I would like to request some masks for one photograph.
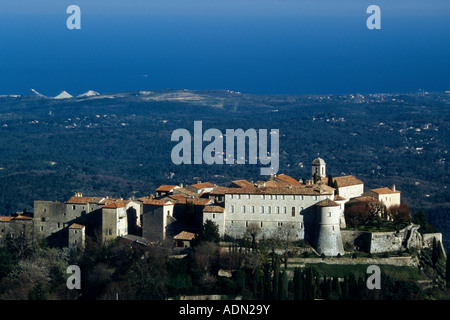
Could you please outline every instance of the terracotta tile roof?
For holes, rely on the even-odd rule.
[[[283,174],[278,174],[275,179],[278,179],[293,185],[301,185],[301,183],[297,180],[287,175]]]
[[[362,196],[354,198],[354,200],[361,202],[377,202],[379,201],[375,198],[371,196]]]
[[[169,192],[173,190],[175,188],[180,187],[177,185],[163,185],[159,186],[156,190],[157,191],[165,192]]]
[[[65,203],[72,204],[85,204],[90,203],[101,204],[102,200],[106,199],[103,197],[89,197],[77,196],[73,196]]]
[[[180,201],[181,200],[186,199],[186,196],[185,196],[181,194],[174,194],[176,195],[171,195],[167,197],[170,198],[176,201]]]
[[[191,187],[193,187],[198,190],[205,188],[214,188],[215,186],[215,185],[209,182],[202,182],[204,183],[199,183],[191,185]]]
[[[267,187],[286,187],[291,184],[285,181],[278,181],[271,180],[262,182],[260,183],[263,183],[262,186]],[[260,185],[259,183],[256,184]]]
[[[183,199],[177,200],[176,204],[185,204],[188,202],[192,203],[193,205],[204,206],[213,202],[212,200],[205,198],[185,198]]]
[[[189,196],[197,196],[198,193],[197,190],[195,190],[197,189],[192,190],[188,189],[189,187],[185,188],[176,188],[178,189],[174,190],[174,194],[181,194]]]
[[[74,223],[68,228],[71,229],[81,229],[85,228],[85,226],[80,224]]]
[[[385,194],[400,193],[400,191],[394,191],[391,189],[387,187],[383,187],[383,188],[372,189],[369,191],[371,191],[378,194]]]
[[[242,188],[250,187],[254,187],[254,184],[247,180],[234,180],[236,181],[232,181],[232,186],[233,184],[235,185]]]
[[[347,199],[339,195],[335,195],[334,200],[335,201],[340,201],[347,200]]]
[[[364,182],[358,179],[352,175],[349,175],[347,176],[333,177],[333,180],[338,182],[338,187],[344,187],[362,184],[364,184]],[[328,183],[328,178],[323,176],[321,180],[326,184]]]
[[[196,234],[194,233],[189,232],[185,231],[181,231],[181,232],[173,237],[173,239],[178,240],[185,240],[189,241],[193,240],[196,236]]]
[[[309,186],[299,185],[300,186],[280,187],[276,187],[242,188],[238,188],[216,187],[211,193],[211,195],[238,194],[263,194],[298,195],[309,195],[330,194],[334,194],[334,188],[324,185],[313,185]]]
[[[224,211],[224,207],[213,205],[209,205],[204,207],[203,212],[214,213],[223,213]]]
[[[33,218],[31,217],[20,215],[18,216],[0,216],[0,222],[10,222],[16,220],[33,220]]]
[[[33,218],[28,216],[19,215],[14,217],[13,216],[13,220],[33,220]]]
[[[174,202],[167,200],[150,199],[146,199],[140,198],[139,201],[140,201],[145,205],[162,206],[174,205]]]
[[[321,201],[317,203],[316,202],[316,206],[322,207],[339,206],[340,206],[340,204],[333,201],[329,199],[326,199]]]
[[[129,202],[130,201],[126,201],[120,200],[118,201],[112,201],[102,207],[105,208],[115,208],[113,209],[125,207]]]

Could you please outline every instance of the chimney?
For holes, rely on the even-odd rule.
[[[392,186],[392,191],[396,192],[394,191],[396,191],[396,187],[394,183]]]

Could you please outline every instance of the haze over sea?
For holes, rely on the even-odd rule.
[[[186,1],[167,1],[173,5],[172,9],[158,0],[153,2],[154,7],[143,6],[141,13],[137,5],[132,9],[122,10],[119,2],[112,0],[108,10],[102,8],[86,1],[43,1],[48,7],[21,12],[11,5],[0,14],[0,94],[29,94],[32,87],[46,96],[54,96],[65,89],[74,96],[91,89],[101,93],[170,88],[197,89],[222,89],[259,94],[311,94],[401,92],[450,90],[450,15],[448,2],[430,1],[417,8],[412,7],[419,1],[411,0],[411,8],[402,1],[379,1],[375,3],[351,1],[341,8],[327,0],[319,6],[310,4],[302,7],[291,1],[260,1],[266,5],[254,11],[255,1],[230,1],[234,7],[222,1],[211,1],[209,7],[201,10],[200,0]],[[71,4],[78,4],[82,11],[82,30],[68,30],[66,26],[66,8]],[[371,3],[381,6],[382,30],[369,30],[366,26],[367,8]]]

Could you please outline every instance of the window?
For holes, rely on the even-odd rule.
[[[214,220],[215,218],[215,214],[213,212],[212,217]]]
[[[292,207],[292,217],[296,216],[295,215],[295,207]]]
[[[275,213],[278,214],[280,213],[280,208],[281,207],[277,206],[275,208]]]
[[[40,231],[44,231],[44,227],[42,225],[40,228]],[[2,230],[2,232],[3,232],[3,231]]]
[[[250,213],[255,213],[255,206],[251,206],[251,210]]]
[[[287,212],[287,208],[285,205],[283,208],[283,214],[286,214]]]
[[[241,213],[245,213],[245,206],[242,206],[241,209]]]
[[[43,216],[41,219],[42,222],[45,222],[46,220],[45,216],[44,218]]]
[[[60,224],[59,221],[57,225],[59,229],[61,227],[61,223]]]
[[[264,206],[260,206],[260,213],[263,214],[264,214]]]
[[[260,226],[262,229],[263,226],[263,222],[261,221]]]
[[[268,208],[267,213],[270,214],[271,214],[271,206],[268,206],[267,210]]]
[[[230,213],[234,213],[234,206],[232,205],[230,205]]]
[[[331,212],[328,212],[328,217],[331,217]]]
[[[76,206],[74,204],[72,207],[72,210],[76,210]]]
[[[278,222],[277,225],[279,227],[280,227],[284,224],[282,222]]]
[[[245,224],[246,227],[248,227],[248,221],[246,221]]]

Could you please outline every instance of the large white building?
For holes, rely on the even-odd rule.
[[[304,183],[288,176],[284,175],[273,177],[267,182],[252,183],[244,180],[234,181],[230,187],[216,187],[210,194],[210,198],[215,201],[214,205],[205,207],[203,211],[203,221],[212,220],[219,226],[219,232],[222,237],[241,238],[248,236],[250,232],[256,233],[258,238],[283,238],[292,241],[303,239],[315,245],[319,252],[329,255],[343,254],[340,228],[345,226],[344,209],[345,203],[352,198],[361,196],[364,191],[364,185],[362,181],[352,176],[337,177],[333,179],[338,182],[339,195],[336,194],[336,189],[327,185],[326,166],[324,159],[316,158],[312,164],[312,174],[316,173],[319,179],[315,184],[310,181]]]

